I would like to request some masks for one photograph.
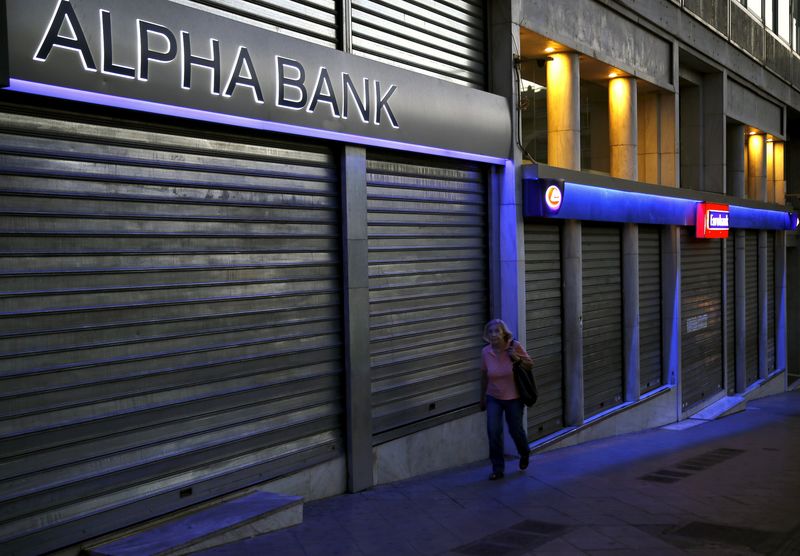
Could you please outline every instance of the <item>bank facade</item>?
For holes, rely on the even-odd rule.
[[[799,377],[795,198],[800,104],[800,46],[788,2],[605,2],[340,0],[247,2],[48,0],[42,13],[31,13],[23,1],[7,0],[0,75],[0,206],[2,211],[0,345],[0,543],[9,554],[75,551],[86,542],[161,516],[254,487],[312,498],[365,490],[374,485],[486,458],[485,416],[478,410],[483,323],[503,317],[534,358],[541,399],[527,414],[528,438],[537,450],[712,414],[791,387]]]

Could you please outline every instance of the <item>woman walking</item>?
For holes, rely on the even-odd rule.
[[[487,427],[492,471],[489,480],[503,479],[505,468],[503,437],[503,413],[511,436],[520,455],[519,468],[523,470],[527,468],[529,463],[530,451],[522,423],[524,405],[520,398],[514,381],[512,368],[513,362],[519,361],[528,368],[532,368],[533,361],[520,343],[513,340],[513,336],[504,322],[499,319],[493,319],[485,325],[483,339],[489,344],[482,350],[482,368],[481,409],[487,411]]]

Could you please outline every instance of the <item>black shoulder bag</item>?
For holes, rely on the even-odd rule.
[[[526,407],[530,407],[534,405],[538,398],[538,390],[532,370],[524,367],[521,360],[513,361],[512,366],[515,384],[521,399]]]

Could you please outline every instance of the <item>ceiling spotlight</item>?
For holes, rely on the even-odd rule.
[[[544,52],[548,54],[551,53],[553,53],[555,50],[556,49],[552,47],[548,47],[544,49]]]
[[[618,77],[618,73],[616,72],[612,72],[608,74],[609,79],[610,78],[614,78]]]

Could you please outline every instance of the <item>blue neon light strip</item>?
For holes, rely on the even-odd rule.
[[[786,212],[729,205],[730,228],[751,229],[772,229],[776,230],[787,229],[793,229],[790,213]]]
[[[210,122],[281,133],[286,133],[327,140],[448,157],[492,164],[505,164],[507,159],[472,153],[358,135],[237,116],[110,95],[26,81],[12,78],[9,82],[8,90],[95,104]]]
[[[696,201],[691,200],[617,190],[566,182],[564,188],[562,206],[557,213],[545,211],[541,214],[525,214],[529,216],[542,216],[552,218],[592,221],[623,222],[650,224],[693,225]],[[528,185],[531,189],[526,191],[526,200],[542,195],[541,186],[537,185]]]
[[[662,225],[695,226],[697,200],[617,190],[568,182],[564,182],[561,208],[557,211],[551,211],[543,201],[544,193],[550,182],[535,180],[525,180],[524,185],[525,216],[592,221]],[[789,212],[729,205],[730,228],[771,229],[778,230],[793,229]]]

